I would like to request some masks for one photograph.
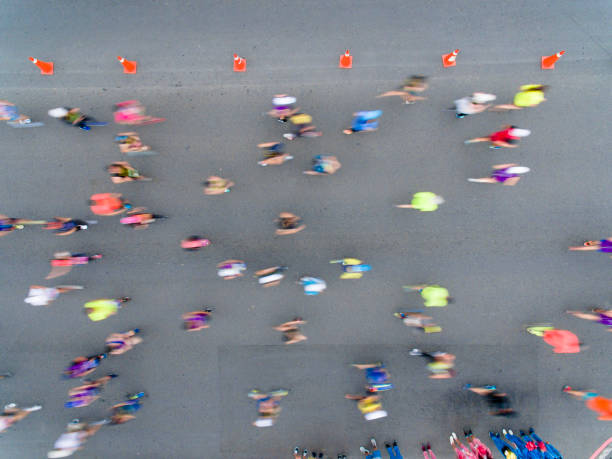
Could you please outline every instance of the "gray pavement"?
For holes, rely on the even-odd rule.
[[[37,129],[2,129],[4,167],[0,171],[3,194],[1,214],[42,219],[56,215],[92,219],[86,200],[94,192],[115,191],[170,218],[142,232],[120,227],[116,217],[104,217],[90,230],[62,239],[32,227],[0,239],[3,294],[1,369],[15,372],[15,377],[0,382],[1,402],[42,403],[44,408],[1,435],[0,458],[43,458],[71,418],[98,419],[127,392],[143,389],[150,394],[135,422],[102,429],[76,457],[92,458],[286,458],[295,445],[358,457],[358,447],[374,434],[380,442],[397,438],[406,458],[420,457],[420,442],[430,441],[439,459],[453,457],[447,435],[468,425],[484,440],[489,429],[534,427],[569,458],[587,458],[609,435],[607,426],[579,402],[561,394],[563,384],[587,387],[612,397],[607,355],[610,337],[603,327],[565,316],[564,309],[610,304],[609,274],[612,261],[600,253],[568,253],[567,246],[610,235],[606,197],[612,192],[608,178],[611,10],[610,2],[461,2],[333,1],[135,2],[89,5],[79,2],[9,1],[0,5],[0,24],[7,38],[2,43],[1,95],[47,125]],[[111,121],[113,103],[130,97],[143,101],[151,114],[167,117],[167,123],[137,129],[160,156],[129,160],[154,182],[112,186],[103,166],[121,157],[112,141],[117,124],[82,133],[46,116],[47,109],[61,105],[77,106],[99,119]],[[100,402],[71,412],[62,407],[71,384],[59,376],[72,357],[99,352],[108,333],[132,327],[144,329],[144,343],[128,354],[104,362],[97,374],[117,372]],[[325,134],[320,139],[300,139],[287,145],[295,159],[279,168],[258,168],[257,142],[278,139],[285,129],[266,116],[273,93],[291,92]],[[496,93],[500,102],[509,101],[520,83],[550,83],[548,101],[538,108],[507,114],[486,113],[459,121],[446,109],[454,100],[478,90]],[[448,287],[457,302],[432,313],[445,330],[436,336],[413,333],[391,316],[399,307],[420,307],[418,296],[402,293],[401,284],[436,281]],[[389,418],[367,423],[343,394],[360,390],[364,376],[349,363],[384,359],[397,387],[383,396]],[[576,332],[590,348],[577,355],[554,355],[549,346],[522,331],[524,323],[547,321]],[[494,383],[510,393],[521,415],[509,422],[487,416],[484,401],[460,389],[465,382]],[[245,394],[252,389],[290,388],[275,428],[252,428],[257,409]],[[101,251],[105,259],[51,282],[43,282],[53,251]],[[423,361],[407,354],[413,346],[456,353],[458,377],[443,381],[428,381]],[[506,122],[533,130],[515,151],[490,151],[484,144],[463,146],[464,139],[488,134]],[[412,73],[431,75],[427,101],[409,107],[394,99],[374,99]],[[470,184],[465,178],[487,175],[491,165],[514,160],[533,169],[515,188]],[[82,284],[87,289],[62,296],[48,308],[34,308],[22,302],[30,284]],[[127,295],[134,299],[118,315],[94,324],[82,313],[82,304],[91,299]],[[356,110],[384,109],[379,132],[347,137],[340,133]],[[421,190],[433,190],[447,199],[437,212],[426,214],[392,207]],[[180,314],[203,305],[216,308],[211,329],[195,334],[181,331]],[[307,342],[287,348],[272,327],[298,314],[306,319]],[[359,257],[374,267],[361,281],[339,281],[339,268],[327,261],[344,256]],[[309,227],[297,236],[274,237],[274,217],[284,209],[301,215]],[[313,154],[336,154],[344,167],[333,177],[303,176]],[[262,290],[251,276],[254,270],[278,264],[291,268],[281,286]],[[215,273],[215,263],[228,258],[246,259],[250,273],[243,279],[222,282]],[[199,183],[211,173],[231,178],[238,184],[230,194],[205,198]],[[326,279],[328,291],[307,299],[293,281],[306,273]],[[213,245],[196,254],[181,252],[178,240],[193,233],[211,238]],[[540,71],[539,56],[567,50],[554,71]],[[26,57],[55,61],[55,76],[42,77]],[[139,61],[138,75],[122,75],[117,54]],[[460,47],[457,68],[442,69],[439,55]],[[353,70],[337,70],[337,59],[346,47],[354,54]],[[231,73],[232,53],[247,57],[247,74]]]

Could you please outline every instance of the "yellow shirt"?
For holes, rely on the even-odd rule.
[[[541,85],[524,85],[520,87],[521,91],[516,94],[514,100],[514,105],[520,107],[524,107],[535,106],[539,104],[545,100],[544,92],[540,90],[528,90],[530,89],[539,87]]]

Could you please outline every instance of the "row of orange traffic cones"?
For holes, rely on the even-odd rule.
[[[34,64],[40,69],[42,75],[54,75],[54,63],[50,62],[42,61],[38,59],[33,57],[29,57],[29,60]],[[137,73],[137,61],[130,61],[120,56],[116,56],[121,64],[122,64],[124,73],[129,74],[133,74]]]
[[[29,60],[33,62],[40,70],[42,75],[53,75],[54,71],[54,66],[53,62],[49,62],[41,61],[30,56]],[[550,56],[542,56],[541,61],[541,69],[553,69],[556,62],[565,52],[564,50]],[[124,73],[129,74],[133,74],[137,73],[137,62],[128,60],[120,56],[116,56],[122,65]],[[456,49],[450,53],[442,55],[442,63],[445,68],[456,66],[456,59],[460,50]],[[339,68],[348,69],[352,68],[353,57],[348,49],[340,57],[339,64]],[[234,53],[233,72],[245,72],[247,63],[245,59]]]

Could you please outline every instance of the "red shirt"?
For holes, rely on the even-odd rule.
[[[509,140],[517,140],[520,138],[518,137],[509,135],[512,128],[507,128],[507,129],[493,133],[490,137],[491,142],[492,141],[499,141],[508,143]]]

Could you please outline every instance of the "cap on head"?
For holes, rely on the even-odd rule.
[[[49,116],[56,118],[61,118],[67,115],[69,111],[62,107],[57,107],[59,108],[55,108],[48,111]]]
[[[484,104],[495,100],[496,96],[492,94],[485,93],[479,92],[474,92],[472,96],[472,102],[479,104]]]
[[[511,174],[521,174],[529,172],[531,170],[527,167],[521,166],[512,166],[507,169],[507,172]]]
[[[526,137],[530,135],[531,131],[527,129],[516,128],[512,128],[509,132],[510,135],[516,137]]]

